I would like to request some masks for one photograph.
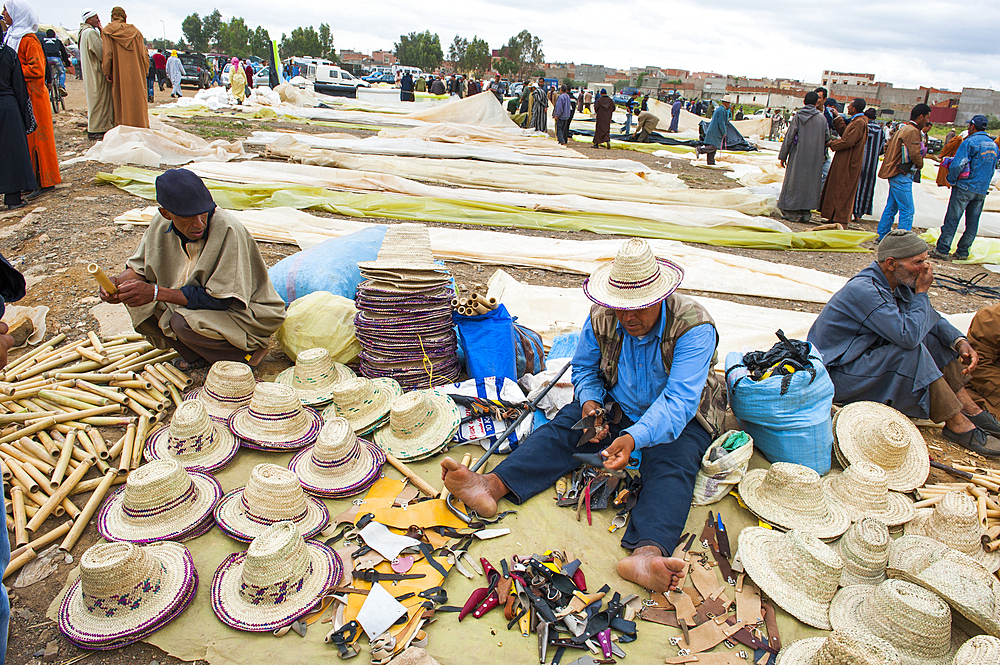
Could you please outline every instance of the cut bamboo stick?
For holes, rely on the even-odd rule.
[[[43,504],[38,513],[28,522],[27,529],[32,532],[36,532],[44,521],[55,508],[59,504],[68,497],[70,491],[83,477],[89,470],[92,464],[89,459],[81,463],[77,468],[53,493],[45,504]]]
[[[95,429],[88,431],[88,435],[96,450],[99,459],[107,460],[109,456],[109,452],[105,441],[99,430]]]
[[[9,482],[12,476],[11,472],[5,461],[0,458],[0,475],[2,475],[2,479]]]
[[[29,540],[26,528],[26,516],[23,493],[20,487],[11,487],[10,491],[14,524],[15,542],[18,547],[27,544]]]
[[[43,430],[37,433],[40,443],[44,446],[51,456],[57,459],[62,447],[56,443],[48,432]]]
[[[16,432],[0,438],[0,443],[8,443],[24,436],[30,435],[42,430],[48,429],[57,423],[54,417],[46,417],[39,421],[20,429]]]
[[[70,496],[74,496],[78,494],[83,494],[95,490],[103,479],[103,476],[102,477],[84,480],[79,483],[70,493]],[[127,481],[127,476],[116,475],[116,478],[111,485],[119,485]],[[114,467],[109,467],[109,470],[114,470]]]
[[[194,381],[191,377],[176,367],[169,363],[161,363],[162,368],[166,371],[172,374],[187,386],[193,385]]]
[[[10,575],[18,570],[26,564],[37,557],[35,550],[30,547],[16,558],[11,560],[4,572],[3,578],[5,579]]]
[[[112,414],[120,412],[122,406],[117,404],[107,406],[84,409],[55,416],[47,417],[46,420],[52,420],[54,424],[65,423],[69,421],[79,420],[82,418]],[[49,429],[49,427],[44,427],[40,429]]]
[[[989,526],[987,515],[987,504],[985,495],[977,497],[976,501],[979,521],[985,531]]]
[[[167,392],[166,387],[161,379],[149,370],[153,365],[146,364],[144,369],[139,375],[153,385],[151,386],[162,394]]]
[[[28,412],[18,412],[0,415],[0,424],[19,423],[37,419],[42,416],[47,416],[58,415],[59,412],[51,411],[46,411],[40,412],[30,411]]]
[[[115,444],[108,451],[109,455],[108,459],[113,460],[119,457],[124,446],[125,441],[127,434],[123,434]],[[136,427],[134,422],[129,424],[133,427]]]
[[[100,266],[96,263],[90,263],[87,268],[87,271],[108,294],[116,294],[118,290],[115,284],[109,279]]]
[[[131,468],[131,463],[135,439],[136,438],[137,426],[129,425],[126,430],[119,465],[119,475],[125,475]]]
[[[934,506],[938,503],[944,498],[943,494],[939,495],[936,495],[920,501],[914,503],[914,508],[926,508]]]
[[[119,381],[113,381],[109,383],[110,387],[115,388],[134,389],[143,390],[152,387],[152,384],[142,378],[138,378],[133,380]]]
[[[130,399],[146,408],[155,411],[162,411],[164,408],[161,402],[154,400],[149,396],[131,388],[125,388],[124,392]],[[130,404],[130,408],[134,406],[134,404]]]
[[[12,376],[19,371],[20,366],[35,361],[35,359],[53,351],[54,347],[66,339],[66,334],[60,333],[46,342],[42,345],[34,350],[12,361],[8,369],[2,373],[4,377]]]
[[[66,373],[61,372],[53,374],[55,379],[74,380],[81,380],[93,383],[106,383],[113,381],[131,380],[135,378],[133,373],[112,373],[108,374],[96,373]]]
[[[119,403],[123,405],[127,405],[129,401],[128,397],[121,394],[120,392],[99,386],[82,379],[75,379],[74,385],[83,391],[91,393]]]
[[[89,437],[88,431],[84,430],[77,431],[77,440],[86,453],[96,459],[98,457],[96,449]]]
[[[90,349],[81,346],[77,350],[81,357],[101,364],[107,364],[110,360],[105,356],[100,354]]]
[[[60,550],[70,552],[83,532],[95,512],[100,505],[117,475],[116,470],[108,470],[104,476],[78,517],[74,520],[74,524],[60,546]]]
[[[95,334],[92,330],[87,332],[87,336],[90,341],[92,348],[98,353],[103,355],[105,352],[104,346],[100,340],[96,333]]]
[[[0,444],[0,455],[6,459],[14,459],[22,463],[38,463],[37,468],[44,468],[48,465],[35,457],[23,451],[8,444]],[[49,466],[44,472],[50,472],[53,467]]]
[[[23,464],[12,458],[6,461],[8,466],[13,474],[13,478],[17,480],[26,491],[31,494],[37,494],[41,489],[37,481],[32,478],[25,470]]]
[[[168,384],[167,388],[169,392],[171,400],[174,404],[175,407],[180,407],[183,402],[183,399],[177,387],[173,384]]]
[[[42,492],[49,492],[49,478],[41,472],[31,463],[24,463],[19,466],[39,485]]]
[[[92,406],[105,406],[116,400],[112,400],[105,396],[68,386],[57,386],[51,390],[57,393],[79,401],[88,403]]]
[[[138,358],[140,355],[137,351],[124,357],[98,370],[98,373],[108,374],[115,373],[120,373],[124,372],[120,368],[135,358]]]
[[[55,465],[56,459],[40,444],[26,437],[23,437],[13,444],[27,453],[53,466]]]
[[[26,546],[21,546],[11,552],[11,557],[14,558],[24,553],[29,547],[40,550],[49,544],[56,541],[65,536],[69,531],[72,526],[72,522],[68,521],[61,524],[50,531],[38,537]]]
[[[59,486],[64,478],[71,458],[75,440],[76,432],[74,431],[67,436],[48,486],[54,490]]]
[[[134,469],[141,465],[146,439],[150,431],[150,420],[144,416],[140,416],[137,426],[135,440],[133,444],[131,468]]]

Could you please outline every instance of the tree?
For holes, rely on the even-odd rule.
[[[280,53],[283,58],[292,56],[323,57],[324,50],[319,35],[311,25],[305,28],[300,27],[293,29],[289,37],[282,35],[280,47]]]
[[[189,42],[194,50],[201,52],[208,50],[208,39],[203,30],[203,24],[201,19],[197,13],[193,13],[185,18],[182,23],[182,31],[186,40]]]
[[[218,41],[222,25],[222,17],[219,9],[215,9],[212,13],[201,20],[201,28],[202,34],[206,42],[206,48],[213,48],[218,49]]]
[[[510,39],[504,49],[504,56],[516,65],[519,78],[525,72],[533,69],[538,64],[544,61],[544,55],[542,51],[540,38],[532,36],[530,32],[525,30]]]
[[[635,87],[637,88],[641,88],[645,78],[645,73],[644,72],[638,74]]]
[[[467,54],[469,43],[466,39],[456,35],[448,50],[448,58],[456,70],[463,71],[465,70]]]
[[[217,41],[217,48],[228,55],[235,56],[242,59],[250,54],[249,42],[250,36],[250,30],[242,18],[233,17],[228,23],[221,26],[219,35]]]
[[[500,58],[494,66],[496,72],[500,73],[501,75],[510,77],[517,73],[517,66],[510,60],[506,58]]]
[[[259,26],[249,35],[249,50],[250,54],[260,58],[263,60],[268,61],[270,57],[271,47],[271,39],[267,30]]]
[[[394,54],[402,65],[418,67],[424,71],[432,71],[440,65],[444,58],[439,36],[430,32],[428,29],[421,33],[412,32],[407,35],[400,35],[400,41],[394,44]]]
[[[475,36],[468,44],[466,55],[466,67],[468,71],[480,73],[484,72],[490,68],[491,60],[491,53],[488,42]]]
[[[335,62],[339,60],[336,55],[334,48],[334,42],[329,24],[321,23],[319,28],[318,35],[321,48],[321,53],[320,57],[328,59]]]

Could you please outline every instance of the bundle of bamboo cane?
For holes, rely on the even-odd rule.
[[[483,314],[495,309],[500,305],[497,299],[489,297],[476,291],[472,291],[468,297],[458,297],[452,300],[452,306],[458,314],[466,316],[475,316]]]

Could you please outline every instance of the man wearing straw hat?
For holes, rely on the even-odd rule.
[[[964,335],[932,308],[928,294],[934,278],[926,243],[911,231],[897,230],[889,232],[878,245],[877,260],[849,280],[827,303],[809,331],[808,340],[820,351],[835,387],[835,402],[839,404],[868,401],[886,404],[908,416],[944,423],[943,436],[956,444],[986,456],[1000,458],[1000,424],[994,416],[977,405],[965,388],[980,359]]]
[[[709,313],[691,299],[674,293],[684,275],[679,265],[654,257],[646,241],[632,238],[621,247],[615,260],[597,269],[583,285],[586,296],[595,303],[583,328],[573,362],[574,401],[559,411],[554,420],[536,430],[489,474],[477,475],[448,457],[442,461],[444,486],[480,516],[493,516],[502,497],[518,504],[543,491],[578,466],[574,453],[600,453],[607,469],[622,470],[634,452],[641,451],[640,475],[643,484],[621,544],[633,552],[618,563],[619,576],[661,593],[680,586],[684,561],[670,557],[683,531],[700,462],[712,439],[719,434],[726,409],[725,388],[712,371],[719,337]],[[617,423],[596,417],[594,438],[580,442],[581,431],[572,429],[574,422],[615,401],[624,413]]]
[[[135,253],[128,261],[126,270],[112,280],[119,291],[111,295],[101,287],[100,296],[105,302],[126,304],[135,329],[161,348],[173,347],[181,357],[180,367],[201,367],[219,361],[241,361],[255,367],[265,355],[270,337],[284,321],[284,303],[275,290],[254,239],[231,212],[216,207],[208,188],[197,175],[185,169],[172,169],[158,176],[155,182],[159,212],[154,216]]]

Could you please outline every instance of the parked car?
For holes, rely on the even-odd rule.
[[[208,65],[207,58],[203,55],[199,53],[179,53],[178,56],[184,67],[184,74],[181,81],[182,85],[193,85],[200,89],[203,88],[208,88],[211,82]]]
[[[256,71],[253,78],[252,87],[255,88],[263,86],[270,86],[269,66]]]
[[[362,87],[366,88],[372,85],[367,81],[355,77],[351,73],[331,65],[319,65],[316,69],[314,88],[317,93],[338,96],[356,97],[357,89]]]
[[[360,79],[370,84],[381,83],[395,83],[395,75],[391,73],[383,73],[381,74],[373,74]]]

